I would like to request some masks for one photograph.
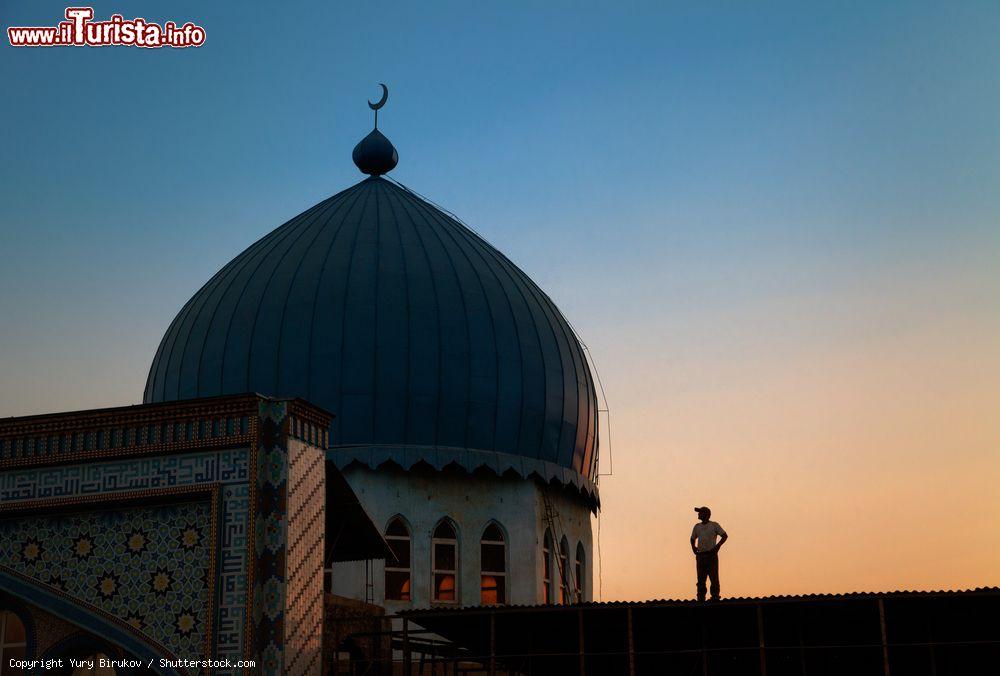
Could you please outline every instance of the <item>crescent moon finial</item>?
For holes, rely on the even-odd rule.
[[[376,103],[372,103],[369,99],[368,104],[372,110],[376,111],[380,109],[384,106],[387,101],[388,95],[388,88],[384,83],[380,83],[380,87],[382,88],[382,95],[380,100]]]

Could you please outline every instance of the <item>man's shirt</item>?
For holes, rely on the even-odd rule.
[[[692,538],[696,539],[696,547],[698,552],[707,552],[713,549],[716,545],[717,537],[726,535],[724,529],[717,523],[712,521],[705,523],[700,522],[695,525],[692,532]]]

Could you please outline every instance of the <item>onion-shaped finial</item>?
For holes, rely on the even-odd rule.
[[[373,130],[357,144],[352,153],[352,158],[357,167],[364,173],[374,176],[385,174],[392,170],[398,163],[398,153],[390,141],[377,128],[378,112],[386,103],[388,96],[388,89],[385,84],[379,83],[382,90],[382,98],[377,102],[368,101],[368,105],[375,112],[375,125]]]

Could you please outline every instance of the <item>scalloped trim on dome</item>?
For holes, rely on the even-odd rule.
[[[509,471],[513,471],[521,478],[535,477],[547,483],[554,482],[561,486],[575,488],[591,509],[596,511],[600,506],[599,491],[597,485],[576,471],[551,462],[500,452],[459,448],[398,445],[364,445],[360,446],[334,446],[327,449],[327,456],[341,471],[355,462],[375,471],[388,462],[395,463],[405,471],[409,471],[419,463],[426,463],[439,472],[449,465],[455,464],[470,473],[482,468],[488,469],[500,476]]]

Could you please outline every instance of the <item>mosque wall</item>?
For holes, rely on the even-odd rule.
[[[576,597],[577,570],[582,570],[580,587],[583,601],[593,600],[593,580],[596,569],[595,552],[593,545],[592,512],[572,490],[552,485],[538,487],[536,501],[536,532],[544,534],[546,528],[553,526],[554,557],[558,555],[564,541],[566,546],[567,579],[566,584],[572,598]],[[553,579],[553,598],[559,599],[559,579]],[[554,513],[550,522],[546,517],[546,501]],[[545,561],[540,557],[538,563],[538,574],[540,580]],[[577,566],[578,546],[582,546],[582,566]],[[557,568],[554,573],[558,574]]]
[[[384,530],[395,516],[401,516],[410,532],[410,602],[386,599],[384,562],[373,563],[373,602],[393,611],[432,605],[433,573],[432,541],[435,529],[442,519],[450,519],[456,526],[458,551],[458,598],[454,605],[465,606],[481,605],[481,539],[488,525],[496,522],[505,538],[507,604],[535,604],[544,602],[542,545],[546,526],[544,505],[546,495],[559,513],[555,523],[560,538],[565,536],[574,554],[578,543],[582,543],[589,563],[592,551],[589,509],[573,494],[562,489],[545,489],[537,482],[517,477],[497,477],[491,473],[471,474],[461,470],[439,472],[429,469],[415,468],[409,472],[385,468],[376,471],[354,463],[342,472],[377,525]],[[365,562],[336,563],[332,571],[332,590],[335,594],[360,599],[365,599]],[[590,566],[586,566],[585,599],[591,598]]]

